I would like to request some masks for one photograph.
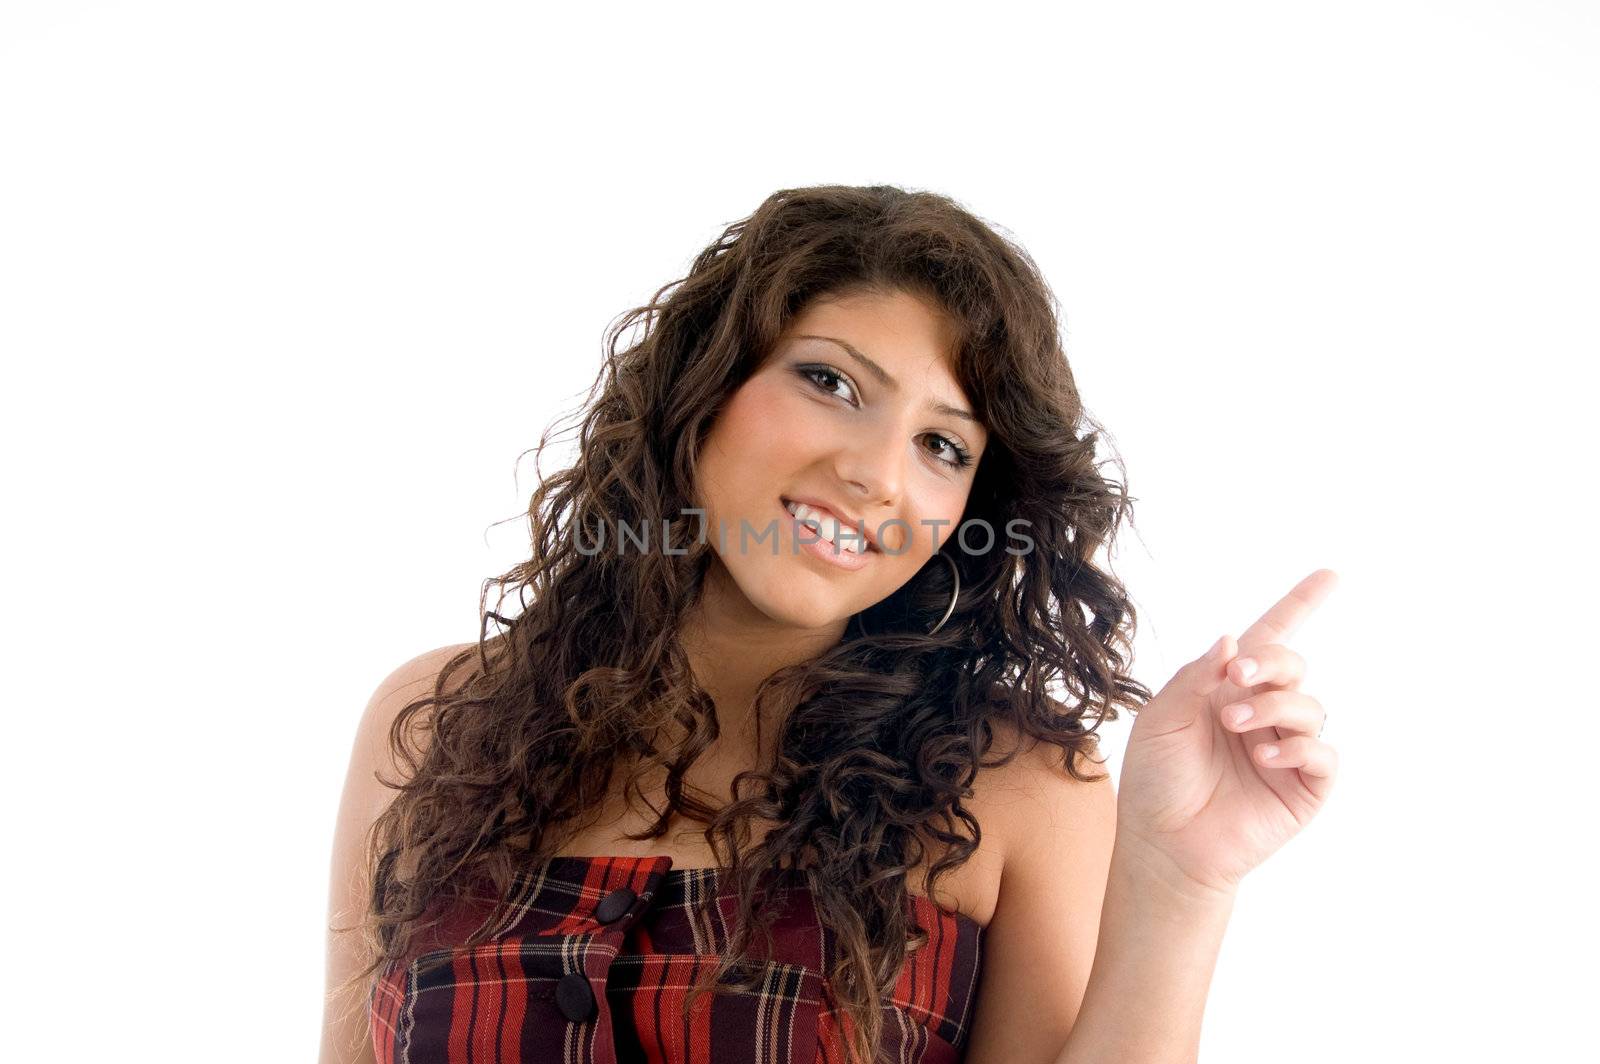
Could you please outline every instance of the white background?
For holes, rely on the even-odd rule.
[[[1112,432],[1139,504],[1115,563],[1141,610],[1136,674],[1152,687],[1321,565],[1344,583],[1297,639],[1343,762],[1329,807],[1244,884],[1207,1004],[1202,1061],[1567,1059],[1592,1042],[1594,761],[1592,455],[1597,275],[1597,7],[1577,2],[1112,3],[1055,5],[596,5],[579,18],[524,4],[8,3],[0,17],[0,348],[4,355],[5,567],[8,1058],[95,1060],[151,1048],[161,1060],[291,1061],[314,1057],[321,1014],[328,847],[354,725],[377,681],[419,651],[474,638],[479,582],[520,560],[532,460],[516,460],[594,378],[604,327],[686,270],[693,254],[778,187],[888,182],[948,193],[1031,251],[1063,303],[1068,353],[1090,409]]]

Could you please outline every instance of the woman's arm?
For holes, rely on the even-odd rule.
[[[1117,832],[1117,795],[1104,764],[1087,751],[1075,762],[1081,775],[1103,777],[1093,782],[1074,778],[1066,768],[1060,747],[1022,742],[1023,751],[1009,765],[988,767],[979,773],[971,809],[983,825],[984,836],[997,842],[1003,863],[998,900],[983,937],[978,996],[963,1058],[966,1064],[1054,1064],[1074,1027],[1089,983]],[[1009,724],[994,720],[998,750],[1009,750],[1021,741]]]
[[[341,986],[368,963],[354,931],[334,931],[350,926],[364,914],[369,898],[362,886],[367,831],[396,793],[378,782],[377,772],[391,779],[401,777],[403,768],[395,763],[390,745],[390,728],[400,710],[412,700],[431,693],[441,668],[463,645],[453,645],[425,653],[400,666],[382,681],[372,696],[357,726],[336,822],[331,858],[323,1023],[319,1054],[319,1064],[375,1064],[365,997],[354,991],[339,992]],[[413,738],[419,750],[426,743],[426,733],[413,728]]]
[[[1185,666],[1137,715],[1122,766],[1115,838],[1097,950],[1080,1015],[1056,1064],[1186,1064],[1196,1059],[1205,999],[1239,881],[1313,818],[1330,792],[1337,766],[1337,752],[1319,737],[1326,714],[1318,701],[1299,689],[1307,667],[1303,658],[1283,644],[1336,586],[1336,574],[1323,568],[1303,579],[1235,641],[1225,635],[1203,656]]]
[[[1236,641],[1225,635],[1204,655],[1184,666],[1136,715],[1114,799],[1108,784],[1071,781],[1060,768],[1031,755],[999,777],[1021,782],[992,818],[1006,836],[1000,900],[990,925],[970,1050],[973,1064],[1188,1064],[1196,1059],[1205,1000],[1239,880],[1309,822],[1332,789],[1338,753],[1318,737],[1326,715],[1317,701],[1299,689],[1306,662],[1282,643],[1332,590],[1336,576],[1320,569],[1295,587]]]
[[[1137,842],[1119,837],[1113,849],[1093,966],[1077,1018],[1057,1064],[1189,1064],[1197,1059],[1201,1025],[1209,987],[1235,895],[1187,883],[1162,866],[1164,858],[1146,852]]]
[[[963,1058],[967,1064],[1166,1064],[1195,1060],[1204,1003],[1233,901],[1232,893],[1212,890],[1187,881],[1159,854],[1118,828],[1117,795],[1109,778],[1084,783],[1065,772],[1058,749],[1040,743],[1007,767],[987,769],[980,777],[975,808],[989,833],[1003,840],[1003,872],[998,904],[985,932],[979,991],[973,1024]],[[1105,773],[1105,764],[1080,758],[1084,774]],[[1008,726],[996,722],[997,733],[1011,734]]]

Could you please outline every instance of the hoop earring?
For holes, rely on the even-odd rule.
[[[926,634],[931,635],[937,633],[944,625],[953,613],[958,598],[961,585],[959,570],[956,562],[948,553],[941,551],[937,554],[950,566],[953,583],[953,587],[950,601],[940,619]],[[857,629],[863,638],[867,636],[862,619],[862,614],[858,612],[855,616],[855,621]]]

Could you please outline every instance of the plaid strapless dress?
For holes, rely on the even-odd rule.
[[[722,987],[699,998],[687,1018],[681,1007],[688,987],[728,944],[737,899],[719,888],[719,868],[671,869],[671,857],[560,856],[518,874],[512,886],[512,910],[489,940],[470,948],[459,945],[481,924],[492,906],[458,912],[424,946],[384,968],[368,1002],[376,1060],[383,1064],[694,1064],[727,1061],[742,1064],[843,1064],[848,1017],[833,1001],[825,974],[834,959],[834,933],[820,924],[802,875],[783,881],[770,955],[758,934],[751,946],[753,968],[763,976],[759,992]],[[961,1060],[975,1005],[983,924],[908,891],[911,916],[930,934],[927,946],[909,955],[884,1013],[883,1059],[909,1064],[950,1064]],[[717,893],[720,919],[700,920],[697,905],[707,893]]]

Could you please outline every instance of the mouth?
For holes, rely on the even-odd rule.
[[[842,553],[857,556],[882,553],[875,537],[865,524],[839,515],[817,502],[796,500],[780,496],[779,501],[787,513],[801,525],[809,528],[820,537],[819,542]]]

